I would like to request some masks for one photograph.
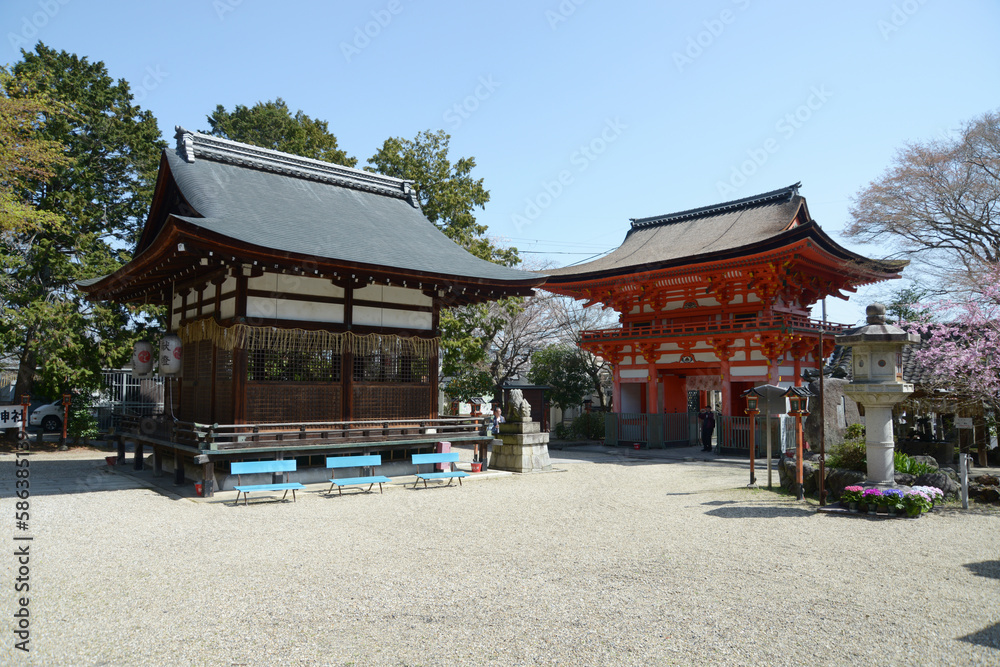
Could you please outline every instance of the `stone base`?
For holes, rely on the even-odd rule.
[[[548,471],[552,469],[548,451],[549,434],[541,432],[539,422],[514,422],[500,425],[500,439],[502,443],[494,446],[489,463],[489,468],[516,472],[529,472]]]

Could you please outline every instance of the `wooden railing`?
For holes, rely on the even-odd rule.
[[[329,422],[300,422],[222,425],[177,421],[162,416],[158,418],[134,418],[122,423],[123,433],[165,440],[203,450],[219,451],[276,447],[294,447],[318,445],[356,444],[402,441],[446,440],[450,438],[463,438],[486,437],[486,421],[489,416],[443,417],[432,419],[364,420]]]
[[[795,331],[810,331],[837,334],[850,328],[845,325],[788,314],[759,315],[753,319],[692,322],[678,324],[623,327],[607,329],[582,331],[582,339],[583,343],[627,339],[636,339],[685,336],[707,334],[743,333],[758,331],[773,331],[777,329],[788,332]]]

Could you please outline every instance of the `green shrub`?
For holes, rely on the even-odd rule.
[[[561,422],[555,425],[554,434],[555,438],[559,440],[568,440],[572,437],[571,428],[564,423]]]
[[[846,428],[845,439],[848,440],[859,440],[864,441],[866,433],[864,424],[851,424]]]
[[[81,394],[75,394],[71,400],[68,417],[67,430],[67,435],[77,441],[89,438],[96,438],[99,434],[97,421],[93,413],[92,402],[90,398]]]
[[[593,440],[603,439],[605,436],[605,413],[601,412],[584,413],[573,420],[571,429],[574,436],[579,438]]]
[[[832,448],[826,459],[826,465],[831,467],[848,469],[863,472],[867,472],[866,446],[864,441],[855,439],[846,440],[841,444]]]
[[[929,466],[925,463],[916,461],[915,459],[902,452],[896,451],[894,454],[894,466],[896,472],[912,474],[917,476],[935,471]]]

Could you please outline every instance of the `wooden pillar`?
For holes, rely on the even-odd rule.
[[[210,497],[214,496],[214,462],[209,462],[202,465],[203,481],[203,488],[202,493],[203,497]]]
[[[233,423],[240,424],[247,422],[247,387],[248,359],[246,349],[233,348],[232,379],[232,415]]]
[[[353,384],[354,362],[353,352],[349,347],[345,347],[342,351],[342,421],[349,421],[353,419]],[[351,331],[353,324],[353,285],[348,281],[344,287],[344,322],[347,330]]]
[[[233,368],[232,375],[232,418],[234,424],[247,423],[247,379],[248,367],[247,350],[234,346],[232,364]],[[237,275],[236,280],[235,313],[236,318],[246,317],[247,303],[248,277],[244,275]]]
[[[780,372],[780,360],[776,359],[768,359],[768,384],[775,385],[779,384]]]
[[[721,395],[723,414],[725,415],[727,411],[733,415],[740,414],[733,409],[732,402],[730,378],[730,364],[728,359],[722,359],[720,363],[721,389]]]
[[[134,470],[139,471],[143,470],[143,445],[141,440],[136,439],[134,449]]]
[[[175,450],[174,455],[174,483],[176,486],[180,486],[184,484],[185,479],[183,458],[179,450]]]
[[[655,364],[650,363],[647,368],[647,391],[646,412],[649,414],[656,414],[660,411],[657,408],[658,391],[657,389],[658,381]]]

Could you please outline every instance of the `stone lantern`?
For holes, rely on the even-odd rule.
[[[902,377],[902,350],[904,346],[919,342],[919,336],[885,323],[885,305],[876,303],[866,307],[867,324],[855,333],[836,337],[838,345],[852,348],[853,366],[853,381],[845,386],[844,393],[864,407],[866,434],[867,469],[866,486],[894,486],[894,441],[892,421],[892,408],[914,391],[913,385],[904,383]]]

